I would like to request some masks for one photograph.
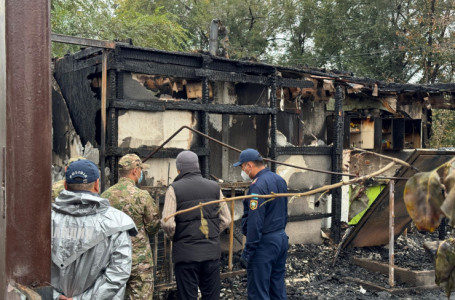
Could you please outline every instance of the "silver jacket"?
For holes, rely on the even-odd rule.
[[[60,295],[72,297],[76,300],[101,299],[123,299],[126,285],[131,272],[132,250],[130,235],[135,236],[137,232],[134,222],[127,214],[109,206],[108,200],[100,197],[96,194],[89,192],[72,192],[63,190],[52,206],[52,254],[51,283],[54,289],[53,298],[58,299]]]

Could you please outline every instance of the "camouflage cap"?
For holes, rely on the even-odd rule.
[[[119,163],[119,169],[122,170],[129,170],[137,167],[141,167],[142,169],[146,169],[150,166],[146,164],[143,164],[141,159],[135,154],[127,154],[120,159],[118,165]]]
[[[83,160],[88,160],[84,157],[80,156],[74,156],[76,157],[71,157],[67,162],[66,166],[68,166],[72,163],[76,161]]]

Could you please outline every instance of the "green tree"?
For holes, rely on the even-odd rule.
[[[163,7],[169,12],[177,16],[181,25],[193,34],[191,38],[191,47],[202,50],[208,50],[209,40],[209,27],[211,20],[218,19],[229,30],[229,54],[230,58],[237,58],[252,57],[265,60],[270,59],[273,55],[280,29],[285,17],[281,8],[283,7],[283,1],[274,0],[178,0],[158,0],[153,2],[156,7]]]
[[[393,0],[375,1],[366,1],[348,0],[342,1],[329,0],[325,1],[309,1],[315,4],[300,7],[309,18],[313,18],[314,23],[310,28],[301,24],[309,21],[297,17],[289,23],[297,38],[291,39],[289,44],[290,56],[288,63],[294,64],[300,60],[294,49],[302,48],[300,37],[302,33],[307,37],[307,48],[312,50],[299,62],[310,65],[352,71],[359,76],[365,76],[387,80],[407,81],[411,75],[411,67],[405,63],[405,51],[402,51],[404,38],[397,35],[398,26],[397,13]],[[299,5],[300,1],[295,1],[294,5]]]
[[[103,39],[103,33],[111,17],[110,11],[112,3],[108,1],[98,0],[89,1],[83,0],[51,0],[51,29],[53,33],[90,38]],[[72,52],[77,51],[78,47],[65,44],[53,43],[52,46],[52,52],[53,56],[62,56],[68,51]]]
[[[111,40],[121,40],[132,39],[134,44],[138,46],[150,47],[167,50],[186,50],[189,33],[177,21],[176,16],[157,7],[152,9],[148,1],[140,0],[51,0],[51,26],[53,32],[63,34],[88,38]],[[61,56],[68,51],[74,51],[78,47],[53,43],[53,56]]]
[[[451,110],[438,109],[434,109],[432,112],[432,134],[430,140],[430,147],[433,148],[447,147],[451,147],[455,146],[455,112]]]
[[[455,56],[454,48],[455,38],[454,30],[455,24],[455,2],[452,0],[414,0],[412,19],[408,20],[405,29],[400,33],[406,38],[408,53],[411,62],[416,64],[418,69],[422,74],[421,83],[449,82],[453,80],[453,63]]]
[[[453,80],[454,50],[455,37],[453,30],[455,25],[454,8],[455,2],[451,0],[384,0],[380,1],[336,0],[319,1],[315,0],[289,0],[290,6],[300,13],[295,15],[289,9],[285,32],[289,32],[285,54],[281,59],[283,63],[308,65],[352,71],[358,76],[365,76],[378,79],[402,82],[414,80],[418,74],[422,83],[446,82]]]

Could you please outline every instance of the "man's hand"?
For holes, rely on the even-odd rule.
[[[248,267],[248,262],[245,258],[241,257],[240,260],[240,265],[243,269],[247,269]]]
[[[71,298],[69,298],[63,295],[60,295],[59,300],[73,300],[72,296]]]

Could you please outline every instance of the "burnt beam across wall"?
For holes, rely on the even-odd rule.
[[[137,154],[141,158],[147,157],[147,156],[158,147],[152,147],[130,148],[109,147],[106,151],[106,156],[116,157],[118,158],[131,153]],[[188,149],[174,148],[163,148],[150,158],[176,158],[179,153]],[[198,155],[198,156],[205,157],[209,155],[209,150],[203,147],[194,147],[189,149]]]
[[[202,58],[200,54],[195,53],[173,52],[165,51],[161,50],[153,49],[153,51],[144,51],[144,48],[122,44],[116,46],[116,48],[118,57],[125,61],[129,60],[132,61],[137,61],[140,63],[149,62],[153,62],[161,64],[179,65],[184,67],[197,68],[202,67]]]
[[[314,87],[314,83],[310,81],[287,78],[271,76],[270,77],[263,75],[252,75],[243,73],[231,72],[220,71],[208,69],[195,69],[195,75],[203,77],[209,77],[213,81],[226,81],[231,82],[252,83],[265,85],[269,86],[273,84],[272,79],[276,82],[276,87],[291,87],[306,88],[310,88]]]
[[[313,82],[311,81],[295,79],[279,77],[276,77],[276,86],[279,87],[288,87],[307,88],[313,88],[314,86]]]
[[[326,146],[312,147],[308,146],[306,147],[277,147],[276,150],[276,154],[277,156],[284,155],[332,155],[333,151],[331,146]]]
[[[224,72],[233,72],[238,73],[253,74],[261,76],[268,76],[273,74],[275,68],[271,66],[258,64],[245,61],[237,61],[229,59],[218,57],[210,57],[211,61],[205,65],[207,69],[223,71]]]
[[[116,49],[123,60],[135,60],[143,62],[153,62],[163,64],[170,64],[179,65],[184,67],[197,68],[203,68],[228,72],[245,73],[258,74],[266,76],[272,73],[274,68],[270,66],[254,62],[242,61],[237,61],[213,56],[209,54],[195,53],[172,52],[153,49],[153,51],[146,51],[142,48],[123,44],[121,45],[118,44]]]
[[[196,69],[179,65],[165,64],[152,62],[136,61],[117,59],[114,67],[119,71],[124,71],[137,73],[150,74],[164,76],[181,78],[190,79],[199,79],[201,78],[194,73]]]
[[[229,72],[219,71],[207,69],[194,69],[196,76],[203,77],[208,77],[212,81],[238,82],[243,83],[252,83],[265,85],[269,85],[269,80],[267,76],[255,75],[250,75],[242,73],[233,72]]]
[[[101,54],[96,56],[85,59],[77,60],[75,59],[71,62],[72,66],[71,71],[70,69],[68,73],[78,71],[90,68],[92,70],[91,73],[101,73],[102,69],[102,58]]]
[[[384,83],[382,82],[378,84],[379,91],[384,92],[392,92],[403,93],[407,92],[412,93],[438,93],[446,91],[452,92],[455,88],[455,83],[443,83],[427,85],[408,84],[390,83]]]
[[[110,99],[110,107],[118,109],[126,109],[146,111],[163,112],[167,110],[203,111],[209,113],[211,113],[241,115],[264,115],[275,114],[278,112],[276,108],[263,107],[251,105],[241,105],[219,104],[207,104],[184,100],[178,101],[152,100],[148,101],[119,99]]]

